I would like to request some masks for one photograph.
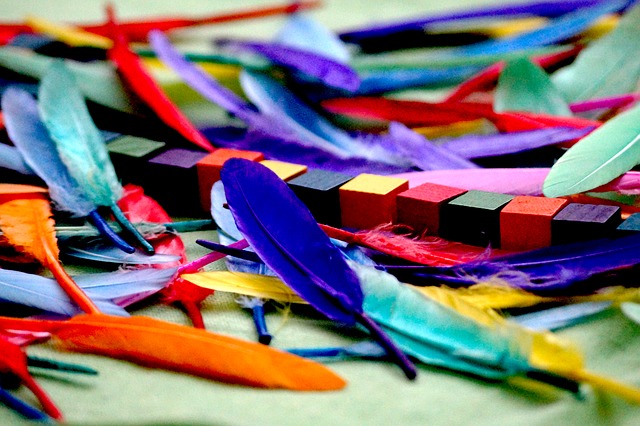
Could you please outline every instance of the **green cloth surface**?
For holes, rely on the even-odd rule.
[[[331,367],[349,382],[343,391],[320,393],[300,393],[278,390],[261,390],[222,384],[181,374],[143,368],[126,362],[90,355],[61,353],[46,344],[30,347],[28,353],[88,365],[100,371],[98,377],[84,377],[54,373],[38,374],[36,378],[56,402],[71,424],[137,425],[142,424],[262,425],[516,425],[631,425],[640,423],[640,409],[614,396],[586,390],[586,398],[581,402],[569,394],[547,388],[491,383],[420,365],[418,379],[410,383],[396,366],[384,362],[358,361],[331,363]],[[561,338],[573,343],[583,350],[588,369],[640,387],[640,329],[615,309],[588,323],[557,333]],[[277,348],[321,347],[353,343],[366,337],[362,332],[332,324],[305,308],[293,307],[289,310],[268,310],[267,321],[274,338],[272,345]],[[348,29],[368,22],[381,21],[487,2],[466,0],[459,2],[358,0],[342,2],[335,0],[312,14],[331,29]],[[102,1],[52,0],[0,0],[0,15],[3,21],[19,20],[30,14],[61,22],[95,22],[103,17]],[[246,7],[256,4],[275,4],[279,0],[240,2],[226,0],[212,1],[124,0],[114,2],[121,18],[200,14]],[[239,308],[230,294],[216,293],[202,305],[208,330],[252,340],[256,338],[250,311]],[[175,32],[176,40],[206,50],[206,36],[271,37],[283,22],[280,17]],[[187,325],[187,317],[174,307],[151,306],[132,311],[136,315],[146,315]],[[184,234],[190,260],[209,252],[195,244],[195,238],[216,239],[215,230]],[[18,424],[22,419],[12,411],[0,406],[0,424]],[[23,388],[18,395],[28,401],[38,404]],[[429,92],[413,91],[415,95],[428,96]],[[211,353],[211,362],[216,363],[216,353]],[[220,263],[207,269],[223,268]]]

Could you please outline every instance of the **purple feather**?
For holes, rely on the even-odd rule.
[[[241,150],[257,151],[263,153],[265,158],[305,165],[309,167],[339,172],[356,176],[362,173],[370,173],[384,175],[403,173],[410,171],[409,167],[403,167],[377,162],[363,158],[341,158],[321,149],[303,145],[295,138],[291,137],[287,138],[267,135],[260,131],[254,130],[245,131],[240,129],[219,128],[202,129],[203,134],[217,146]]]
[[[263,165],[243,159],[230,159],[224,165],[221,174],[229,207],[240,231],[261,259],[290,287],[319,311],[331,319],[349,325],[361,324],[374,334],[381,344],[403,369],[408,378],[414,378],[416,373],[412,363],[395,346],[376,324],[363,313],[363,295],[358,278],[345,261],[341,253],[318,226],[310,212],[281,179]]]
[[[528,150],[570,141],[583,137],[594,128],[579,129],[560,127],[546,128],[537,130],[486,135],[472,135],[449,139],[444,142],[443,147],[463,158],[469,159],[503,155],[515,153]]]
[[[578,286],[591,277],[635,266],[640,263],[640,233],[623,238],[598,240],[555,246],[496,258],[486,261],[472,262],[451,267],[402,267],[389,266],[384,268],[402,281],[418,285],[445,284],[453,286],[468,286],[497,277],[510,285],[524,290],[537,293],[576,292],[592,290],[595,285],[603,287],[609,284],[604,277],[589,285]]]
[[[246,51],[263,56],[274,63],[303,73],[319,80],[326,85],[352,92],[356,91],[360,85],[360,80],[357,74],[351,67],[324,56],[280,43],[270,42],[245,41],[225,39],[215,41],[218,46],[235,51]]]

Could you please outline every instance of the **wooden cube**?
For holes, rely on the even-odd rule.
[[[242,158],[254,161],[260,161],[264,159],[263,154],[258,152],[222,148],[210,153],[196,163],[197,170],[201,204],[203,211],[209,211],[211,202],[210,198],[212,185],[220,179],[220,171],[224,163],[231,158]]]
[[[317,222],[336,227],[341,227],[341,221],[339,188],[354,177],[345,174],[316,169],[310,169],[304,174],[289,181],[288,185],[298,197],[310,210]]]
[[[443,238],[483,247],[490,246],[495,248],[500,246],[500,210],[515,197],[511,195],[481,191],[471,190],[443,205],[441,212],[440,231]]]
[[[303,174],[307,171],[307,166],[291,163],[272,160],[264,160],[259,162],[271,170],[279,177],[284,181],[288,181],[299,176]]]
[[[517,196],[502,209],[500,215],[500,226],[501,248],[506,250],[527,251],[550,246],[552,242],[551,222],[554,216],[569,203],[566,199],[526,196]]]
[[[577,203],[570,203],[555,216],[552,221],[552,240],[553,244],[565,244],[573,242],[595,239],[613,236],[616,228],[621,223],[621,211],[619,207],[615,206]]]
[[[174,148],[166,151],[161,154],[150,159],[148,163],[148,172],[145,178],[144,188],[146,193],[155,199],[166,209],[168,213],[173,215],[204,216],[200,205],[197,167],[197,163],[206,156],[206,152],[178,148]]]
[[[117,174],[121,181],[125,183],[132,183],[138,185],[143,185],[144,177],[148,172],[147,167],[148,160],[164,151],[166,143],[134,136],[125,135],[115,138],[107,142],[107,149]]]
[[[339,188],[341,212],[341,221],[343,227],[363,229],[370,229],[385,223],[395,222],[397,213],[396,204],[396,198],[398,194],[408,189],[408,181],[404,179],[368,174],[361,174]]]
[[[439,235],[441,211],[442,206],[447,202],[467,192],[466,190],[432,183],[426,183],[402,192],[398,195],[396,200],[397,206],[397,222],[401,224],[407,225],[414,229],[416,233],[425,233],[429,235]]]

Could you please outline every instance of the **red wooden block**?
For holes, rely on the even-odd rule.
[[[501,249],[525,251],[550,246],[552,241],[551,222],[554,216],[568,204],[568,200],[563,199],[527,196],[517,196],[502,209],[500,216]]]
[[[213,184],[220,179],[220,171],[224,163],[231,158],[241,158],[253,161],[260,161],[264,159],[263,154],[258,152],[229,149],[222,148],[210,153],[196,164],[197,169],[200,195],[200,201],[203,209],[207,212],[210,208],[210,195]]]
[[[396,217],[396,195],[408,189],[408,180],[369,174],[361,174],[339,188],[341,212],[341,221],[343,227],[363,229],[371,229],[381,224],[394,222]]]
[[[400,193],[397,197],[396,201],[397,205],[397,222],[411,227],[418,233],[425,233],[429,235],[439,235],[440,213],[442,205],[450,200],[467,192],[466,190],[432,183],[426,183]]]

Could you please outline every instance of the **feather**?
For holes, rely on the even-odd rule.
[[[639,162],[640,154],[640,107],[636,107],[613,118],[584,138],[570,149],[554,164],[544,182],[543,193],[548,197],[554,197],[581,193],[608,183],[631,169]]]
[[[84,195],[96,206],[108,206],[118,222],[148,253],[153,254],[153,248],[126,218],[116,203],[122,194],[122,188],[109,157],[103,138],[92,120],[82,96],[73,78],[62,62],[54,62],[42,80],[39,91],[39,111],[45,126],[54,142],[60,158]]]
[[[501,252],[497,250],[488,251],[484,248],[444,240],[437,237],[428,237],[423,240],[412,239],[405,235],[392,232],[385,227],[372,230],[353,233],[342,229],[335,228],[325,225],[320,225],[321,228],[329,237],[349,243],[373,249],[385,254],[419,264],[435,266],[450,266],[484,258],[492,254],[497,255]]]
[[[129,113],[135,113],[134,106],[119,79],[115,70],[110,64],[100,61],[85,63],[67,60],[65,62],[78,82],[80,89],[84,96],[100,105],[104,105],[117,110]],[[56,59],[34,53],[29,50],[10,46],[1,46],[0,51],[0,65],[20,74],[39,79],[43,77],[50,66]]]
[[[436,141],[449,151],[463,158],[470,159],[489,157],[515,153],[547,146],[574,141],[583,137],[593,130],[592,128],[578,129],[559,127],[550,127],[537,130],[483,135],[467,135],[455,138],[441,138]]]
[[[530,62],[528,58],[522,57],[507,62],[498,80],[494,95],[494,101],[493,105],[496,112],[513,111],[526,111],[536,113],[544,113],[562,116],[572,116],[571,112],[567,103],[563,96],[553,84],[545,71]]]
[[[130,50],[126,39],[115,20],[115,15],[112,7],[107,7],[107,11],[111,30],[111,36],[114,42],[113,46],[108,52],[108,56],[115,64],[130,89],[136,94],[168,125],[177,131],[187,140],[204,150],[211,152],[213,148],[208,140],[200,133],[171,101],[144,68],[136,54]]]
[[[579,113],[588,112],[599,109],[608,109],[625,107],[636,103],[640,97],[636,94],[623,94],[621,95],[617,95],[601,98],[596,98],[584,101],[580,101],[570,104],[571,111],[574,113]]]
[[[268,43],[264,42],[226,39],[216,40],[216,45],[231,51],[247,51],[264,57],[276,64],[314,78],[327,86],[353,92],[357,90],[360,84],[360,80],[357,73],[349,66],[313,52],[275,42]]]
[[[554,83],[570,102],[585,100],[600,97],[623,94],[636,90],[640,74],[640,60],[636,52],[636,48],[640,42],[640,31],[638,23],[640,19],[640,7],[634,5],[623,17],[613,31],[589,44],[578,56],[572,64],[556,72],[552,77]]]
[[[303,50],[315,53],[342,63],[348,63],[350,56],[348,49],[336,35],[316,20],[307,14],[299,13],[288,15],[285,25],[279,31],[276,36],[276,41],[283,44]]]
[[[266,345],[270,344],[273,338],[273,337],[269,332],[267,328],[264,307],[265,300],[260,298],[243,296],[239,296],[235,300],[240,307],[252,310],[252,315],[257,333],[259,343]]]
[[[284,14],[293,14],[296,12],[314,8],[320,5],[319,1],[314,0],[310,1],[301,1],[279,5],[256,7],[222,14],[218,14],[196,18],[185,18],[173,17],[169,19],[157,19],[151,20],[129,21],[123,22],[119,24],[121,30],[130,41],[146,42],[148,33],[153,30],[170,31],[175,29],[208,24],[212,24]],[[110,28],[108,24],[98,24],[96,25],[84,25],[80,27],[85,30],[99,35],[110,36]]]
[[[594,276],[634,266],[640,263],[640,258],[637,253],[637,248],[640,243],[640,234],[620,238],[597,240],[555,246],[494,258],[488,261],[471,262],[447,268],[417,267],[400,267],[388,266],[384,268],[406,282],[421,285],[428,283],[446,283],[452,286],[468,286],[476,283],[493,279],[498,279],[509,285],[540,294],[551,294],[559,292],[584,292],[596,286],[603,287],[607,285],[607,280],[603,278],[586,286],[576,285]]]
[[[409,21],[394,22],[389,24],[379,24],[364,28],[341,33],[340,38],[347,42],[359,44],[370,38],[376,38],[393,34],[400,31],[405,31],[413,29],[421,31],[429,24],[442,23],[453,21],[457,22],[470,19],[492,17],[506,17],[522,15],[533,15],[545,17],[557,17],[587,7],[591,7],[602,2],[599,0],[565,0],[561,1],[542,1],[493,5],[472,9],[439,14],[432,16],[422,17]]]
[[[307,391],[336,390],[345,387],[345,382],[323,366],[266,346],[248,342],[198,329],[190,328],[145,317],[120,318],[97,314],[77,316],[67,321],[49,321],[23,320],[4,317],[0,318],[0,326],[9,329],[21,329],[52,332],[57,346],[65,350],[107,356],[128,361],[148,367],[165,369],[229,383],[258,387]]]
[[[158,291],[168,283],[176,270],[156,271],[152,269],[131,271],[80,275],[74,278],[77,283],[102,311],[111,315],[128,316],[128,313],[114,302],[125,301],[130,304],[134,297],[142,293],[147,294]],[[81,313],[77,307],[61,289],[55,280],[23,272],[7,270],[0,270],[0,299],[10,302],[28,306],[64,316],[71,316]]]
[[[91,238],[67,239],[61,246],[62,253],[67,256],[96,262],[135,265],[152,265],[163,264],[168,266],[173,265],[180,260],[180,256],[169,254],[160,254],[148,255],[139,251],[135,251],[132,253],[126,253],[101,239]]]
[[[296,355],[316,359],[321,359],[326,362],[331,361],[347,360],[356,358],[373,359],[384,357],[386,355],[384,351],[378,344],[373,342],[363,341],[344,347],[316,348],[304,348],[288,349],[287,351]]]
[[[59,250],[55,236],[54,225],[48,200],[42,196],[32,195],[31,197],[5,200],[0,205],[0,228],[13,247],[24,253],[31,256],[51,271],[60,285],[73,301],[77,303],[83,311],[93,313],[100,312],[94,304],[63,269],[58,259]]]
[[[549,333],[532,332],[509,323],[497,315],[491,315],[459,300],[450,292],[438,294],[437,290],[428,298],[399,283],[393,277],[371,268],[352,265],[360,277],[365,295],[365,309],[380,322],[387,331],[401,342],[403,348],[419,359],[426,348],[425,362],[496,379],[523,374],[528,377],[553,383],[553,375],[573,381],[583,381],[600,388],[605,389],[635,403],[640,402],[640,391],[630,387],[593,374],[584,369],[581,355],[574,349],[563,344]],[[446,355],[439,360],[459,360],[450,366],[430,357],[438,353]]]
[[[586,302],[558,307],[510,317],[510,320],[530,329],[537,330],[556,330],[569,327],[573,325],[581,323],[590,319],[594,316],[599,314],[611,307],[611,302]]]
[[[275,277],[243,272],[219,271],[208,271],[181,275],[181,278],[201,287],[217,291],[228,292],[249,296],[278,301],[285,303],[308,303],[290,290],[280,279]]]
[[[626,302],[621,304],[621,309],[625,316],[636,323],[640,325],[640,304],[632,302]]]
[[[11,343],[3,337],[0,337],[0,372],[5,373],[11,373],[16,375],[37,398],[47,414],[58,421],[63,421],[63,417],[62,413],[47,394],[44,389],[40,387],[30,374],[27,365],[27,357],[20,347]]]
[[[25,175],[32,175],[34,174],[30,167],[26,164],[21,154],[16,148],[3,143],[0,143],[0,167],[9,169]]]
[[[47,189],[38,186],[21,184],[0,183],[0,195],[17,196],[25,196],[31,194],[46,194],[48,193]]]
[[[236,220],[238,228],[256,252],[268,266],[302,297],[330,319],[349,325],[361,324],[371,332],[410,379],[415,377],[416,373],[411,363],[377,328],[362,312],[362,293],[357,279],[342,257],[339,249],[335,247],[317,225],[311,214],[285,183],[263,165],[242,159],[229,159],[220,172],[229,206]]]
[[[6,390],[0,387],[0,402],[9,408],[14,410],[25,418],[31,420],[42,422],[48,422],[51,418],[45,413],[33,407],[14,396]]]

